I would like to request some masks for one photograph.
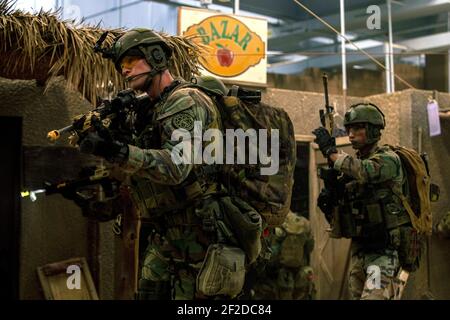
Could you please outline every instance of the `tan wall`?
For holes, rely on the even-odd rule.
[[[108,272],[95,270],[97,257],[93,257],[93,243],[89,242],[96,233],[95,225],[89,223],[86,218],[82,217],[80,209],[71,201],[66,200],[60,195],[45,196],[40,194],[36,202],[32,202],[28,199],[22,199],[20,259],[20,286],[19,291],[21,299],[42,299],[36,268],[45,264],[63,260],[74,257],[86,257],[95,276],[107,280],[101,281],[100,290],[100,296],[104,298],[112,298],[112,284]],[[82,98],[78,92],[66,91],[64,81],[60,80],[53,82],[45,96],[42,87],[36,86],[35,81],[11,80],[0,78],[0,96],[2,97],[0,107],[0,116],[18,116],[23,117],[23,145],[25,154],[35,147],[67,147],[67,143],[63,142],[53,145],[47,141],[46,134],[49,130],[63,127],[69,124],[73,116],[85,112],[91,108],[88,102]],[[101,241],[99,251],[111,243],[110,226],[100,226],[100,235],[107,235],[105,241]],[[41,171],[41,177],[52,176],[52,163],[48,163]],[[30,177],[30,172],[24,171],[24,181],[33,182],[33,187],[42,182],[35,181],[34,177]],[[23,168],[33,167],[33,163],[24,162]],[[105,263],[100,266],[112,265],[112,263]]]
[[[430,138],[428,133],[429,131],[426,106],[428,99],[433,93],[430,91],[414,91],[412,94],[412,112],[413,126],[412,126],[414,145],[417,146],[419,125],[423,130],[422,147],[424,152],[427,152],[430,158],[430,169],[433,182],[437,183],[441,189],[441,197],[439,202],[433,203],[432,209],[434,214],[433,219],[436,223],[444,214],[450,210],[450,147],[450,122],[441,120],[441,125],[442,135]],[[430,275],[431,293],[441,299],[450,299],[450,259],[449,240],[443,240],[433,236],[430,243]],[[450,108],[450,94],[438,94],[437,100],[441,107]]]
[[[347,95],[361,97],[382,93],[386,91],[385,78],[385,73],[378,70],[366,70],[368,69],[359,70],[349,67],[347,70]],[[268,74],[267,82],[269,87],[274,88],[304,91],[311,92],[323,92],[322,71],[317,68],[310,68],[299,74],[286,75],[280,74]],[[415,66],[402,64],[395,64],[395,73],[416,88],[425,88],[425,70]],[[340,70],[336,73],[329,73],[329,92],[332,94],[341,94],[342,90],[342,76]],[[403,90],[408,88],[406,85],[396,78],[395,83],[396,90]]]
[[[323,94],[308,92],[280,89],[268,88],[263,94],[263,102],[267,103],[274,106],[280,107],[287,111],[294,125],[295,134],[310,135],[312,130],[320,126],[319,109],[323,109],[325,104]],[[330,102],[335,108],[342,117],[345,112],[343,98],[340,96],[334,95],[330,95]],[[363,100],[363,98],[347,97],[347,105],[350,104],[356,103]]]
[[[263,93],[263,102],[267,103],[271,105],[281,107],[289,113],[294,126],[295,134],[311,135],[311,131],[321,125],[319,118],[319,109],[324,109],[324,98],[323,94],[308,92],[269,88]],[[410,112],[400,112],[404,109],[409,107],[411,101],[409,94],[401,93],[396,93],[389,95],[379,95],[368,98],[354,97],[346,97],[346,104],[347,107],[353,104],[366,101],[371,101],[379,106],[385,115],[387,120],[386,130],[384,130],[382,143],[397,144],[400,142],[400,135],[404,136],[402,140],[410,146],[412,146],[408,139],[410,128],[403,126],[401,129],[400,122],[411,123]],[[345,112],[344,102],[342,96],[330,95],[330,102],[335,108],[339,114],[343,116]]]

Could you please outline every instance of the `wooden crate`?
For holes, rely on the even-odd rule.
[[[39,278],[46,300],[99,300],[86,260],[83,256],[82,258],[74,258],[66,260],[45,265],[37,268]],[[78,266],[80,271],[80,287],[69,289],[68,280],[73,274],[66,272],[70,266]]]

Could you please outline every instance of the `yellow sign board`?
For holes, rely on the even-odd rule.
[[[220,14],[211,11],[187,8],[180,8],[179,15],[179,33],[185,36],[193,36],[194,40],[204,45],[207,49],[205,53],[199,61],[204,69],[203,73],[234,81],[251,82],[261,84],[266,84],[266,66],[267,68],[266,55],[267,23],[264,19],[259,19]]]

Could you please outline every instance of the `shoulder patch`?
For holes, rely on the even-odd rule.
[[[188,131],[191,131],[194,127],[194,117],[190,114],[186,112],[182,112],[175,115],[172,119],[172,125],[177,129],[184,129]]]

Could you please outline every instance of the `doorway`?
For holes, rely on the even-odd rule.
[[[2,150],[0,160],[0,217],[1,221],[0,226],[0,298],[3,300],[17,300],[19,297],[19,254],[20,229],[20,196],[22,153],[22,117],[0,117],[0,143]]]
[[[296,162],[294,174],[294,183],[291,202],[290,210],[308,219],[309,219],[309,162],[310,142],[306,141],[296,140]]]

